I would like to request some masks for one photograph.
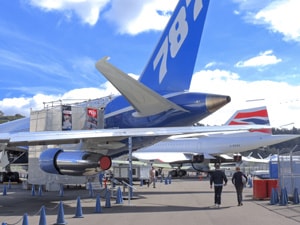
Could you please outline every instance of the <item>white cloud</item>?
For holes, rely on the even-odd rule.
[[[232,0],[239,4],[239,13],[244,12],[246,16],[244,17],[247,21],[252,23],[257,24],[265,25],[269,30],[273,32],[282,34],[285,41],[293,41],[300,42],[300,23],[297,21],[300,21],[300,16],[299,11],[300,5],[300,1],[296,0],[263,0],[265,1],[257,0],[248,1],[240,0]]]
[[[105,18],[117,25],[118,32],[123,33],[127,33],[132,35],[151,30],[162,30],[165,26],[169,18],[170,14],[174,9],[179,0],[170,0],[166,1],[156,0],[146,0],[142,1],[130,0],[29,0],[30,4],[43,10],[48,11],[58,11],[64,14],[65,18],[69,21],[75,13],[83,23],[93,26],[98,22],[103,10],[110,6],[110,8],[105,12]],[[300,41],[300,15],[298,11],[300,4],[299,0],[253,1],[249,1],[233,0],[239,3],[240,9],[235,11],[235,14],[241,14],[241,12],[246,12],[248,20],[250,18],[251,22],[258,24],[265,24],[271,31],[283,34],[285,40],[289,40]]]
[[[157,0],[146,0],[142,1],[130,0],[113,0],[111,9],[106,13],[105,17],[110,21],[116,24],[120,33],[127,33],[133,35],[143,32],[151,30],[162,30],[165,26],[168,21],[170,16],[170,12],[174,10],[175,7],[178,0],[165,1]],[[125,7],[128,10],[124,10]]]
[[[278,58],[273,54],[272,50],[269,50],[264,52],[259,54],[259,55],[249,59],[245,61],[240,61],[234,66],[239,67],[260,67],[276,64],[282,61],[282,60]]]
[[[83,23],[86,23],[92,26],[96,24],[99,18],[100,12],[110,1],[111,0],[30,0],[30,4],[34,6],[38,7],[46,11],[60,11],[64,13],[66,18],[69,20],[70,16],[71,18],[73,12],[81,19]]]
[[[209,62],[211,63],[207,63],[204,68],[206,69],[214,66],[218,63],[214,62]]]
[[[116,88],[108,81],[104,83],[98,88],[84,88],[74,89],[59,95],[55,95],[37,94],[32,97],[23,97],[5,98],[0,101],[0,108],[2,112],[6,115],[11,115],[20,114],[26,116],[30,116],[30,110],[39,110],[48,105],[52,105],[53,101],[57,103],[59,101],[67,103],[79,102],[88,100],[93,99],[102,98],[102,97],[119,95],[120,94]],[[131,73],[128,75],[135,79],[139,79],[139,76]]]
[[[300,86],[293,86],[283,82],[276,82],[268,80],[253,81],[251,82],[241,80],[238,74],[222,70],[206,70],[195,73],[192,80],[192,84],[190,88],[191,91],[203,92],[227,95],[231,96],[231,102],[215,113],[207,118],[201,121],[201,123],[212,125],[221,125],[225,123],[237,109],[241,109],[261,106],[266,105],[268,109],[271,123],[272,126],[277,127],[281,126],[285,124],[293,123],[295,127],[300,128],[300,119],[298,115],[300,114],[300,98],[298,97],[300,92]],[[262,101],[250,101],[248,100],[265,99]]]
[[[299,15],[300,2],[297,0],[277,0],[279,1],[274,1],[269,5],[265,8],[260,11],[255,15],[255,19],[262,23],[268,24],[268,28],[274,32],[278,32],[283,34],[286,40],[293,40],[299,42],[300,40],[300,13]]]
[[[48,105],[52,105],[52,102],[56,102],[61,101],[66,103],[79,102],[87,100],[94,99],[111,95],[115,95],[119,94],[117,90],[108,82],[106,82],[99,88],[87,88],[75,89],[67,92],[60,95],[55,95],[37,94],[32,97],[6,98],[0,101],[0,108],[2,112],[6,115],[11,115],[20,114],[26,116],[30,116],[30,110],[39,110]]]
[[[84,23],[92,26],[95,25],[100,18],[101,12],[106,7],[110,6],[103,17],[116,25],[119,33],[125,33],[133,35],[150,30],[162,30],[168,21],[171,13],[174,9],[178,1],[179,0],[170,0],[166,1],[156,0],[145,0],[141,1],[131,0],[54,0],[30,0],[30,4],[43,10],[48,11],[58,11],[63,13],[67,21],[71,20],[74,12],[80,19]]]

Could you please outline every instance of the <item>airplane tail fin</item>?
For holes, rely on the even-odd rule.
[[[179,1],[151,57],[143,72],[140,77],[139,81],[153,90],[158,91],[182,91],[189,90],[201,37],[204,25],[209,2],[209,0],[179,0]]]
[[[268,115],[267,108],[265,106],[261,107],[253,108],[241,110],[236,111],[232,117],[226,122],[226,125],[254,125],[252,124],[259,125],[270,125],[269,117]],[[270,127],[269,129],[265,129],[253,130],[251,131],[259,132],[268,133],[272,134],[272,130]]]

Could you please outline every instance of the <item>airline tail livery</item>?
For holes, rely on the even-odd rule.
[[[248,109],[240,110],[236,111],[236,112],[226,123],[226,125],[250,125],[254,124],[259,125],[266,125],[270,126],[269,116],[268,115],[267,108],[264,106],[261,107]],[[272,129],[270,128],[266,129],[252,130],[253,132],[257,132],[272,133]]]
[[[195,1],[185,0],[179,2],[162,35],[151,57],[140,78],[140,82],[153,90],[158,91],[171,92],[180,91],[184,91],[189,89],[200,42],[204,26],[209,3],[209,0],[197,0]]]

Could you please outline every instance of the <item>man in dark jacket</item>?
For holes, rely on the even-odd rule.
[[[214,191],[215,195],[214,196],[214,200],[215,206],[219,208],[221,204],[221,197],[223,186],[223,185],[226,186],[227,182],[227,178],[225,174],[221,169],[220,171],[220,164],[215,164],[215,171],[211,173],[210,180],[210,188],[212,188],[213,183],[214,185]]]
[[[236,171],[232,177],[232,182],[234,185],[236,190],[237,196],[238,206],[242,206],[243,205],[242,201],[243,199],[242,195],[244,186],[247,182],[247,177],[244,173],[240,171],[240,167],[236,167]]]

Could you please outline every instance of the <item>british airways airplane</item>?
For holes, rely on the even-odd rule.
[[[241,161],[238,159],[230,156],[227,154],[234,154],[240,157],[239,153],[264,147],[295,139],[300,137],[300,135],[287,134],[281,135],[273,135],[271,127],[270,128],[246,131],[205,134],[201,134],[197,137],[173,138],[168,138],[158,143],[135,151],[132,156],[140,160],[147,160],[169,163],[169,164],[179,168],[183,165],[190,164],[195,169],[201,171],[207,171],[209,168],[209,163],[236,162]],[[255,124],[260,125],[270,125],[270,123],[267,108],[263,106],[259,107],[241,110],[236,111],[230,119],[225,124],[230,126],[241,125],[251,125]],[[183,170],[178,170],[179,175],[185,174]],[[244,159],[248,161],[249,158],[242,157],[242,161]]]
[[[19,146],[27,146],[44,145],[45,147],[39,157],[40,168],[47,173],[67,175],[81,175],[97,173],[101,170],[108,170],[111,165],[111,158],[119,156],[128,152],[128,137],[132,137],[132,150],[151,145],[171,135],[192,133],[213,132],[221,130],[249,129],[243,125],[239,128],[230,126],[226,127],[188,127],[208,116],[229,102],[231,97],[222,95],[188,92],[192,76],[209,4],[209,0],[180,0],[173,13],[150,59],[138,81],[132,78],[108,62],[106,57],[96,62],[96,68],[118,89],[121,94],[106,105],[104,113],[104,129],[88,130],[50,131],[29,132],[29,118],[0,125],[0,131],[5,133],[0,134],[0,147],[5,150]],[[62,144],[79,144],[71,151],[66,150]],[[47,145],[61,145],[54,148],[47,147]],[[24,125],[19,127],[18,122]]]

